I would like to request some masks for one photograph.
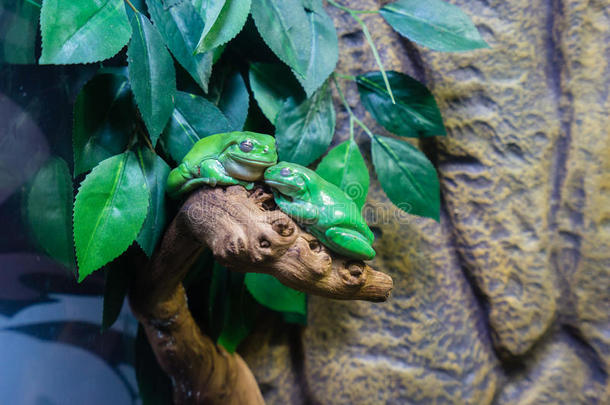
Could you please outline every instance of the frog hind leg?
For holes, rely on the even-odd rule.
[[[365,260],[369,260],[375,257],[376,253],[368,241],[366,237],[355,231],[350,229],[339,227],[331,227],[325,231],[326,243],[330,249],[338,253],[351,258]]]
[[[186,163],[181,163],[178,167],[174,168],[170,173],[167,180],[166,186],[166,190],[170,197],[174,198],[178,198],[185,190],[184,189],[186,185],[193,180],[195,175],[194,171],[190,169]]]

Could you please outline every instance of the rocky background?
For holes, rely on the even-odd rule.
[[[365,17],[387,69],[408,73],[429,86],[439,103],[449,135],[419,144],[438,168],[442,190],[442,222],[402,215],[390,203],[375,180],[367,202],[385,214],[371,222],[377,237],[374,267],[390,274],[396,285],[387,303],[341,302],[315,297],[309,299],[309,324],[305,329],[281,326],[279,319],[269,319],[241,348],[269,404],[351,404],[610,404],[610,335],[610,11],[609,0],[450,0],[472,17],[491,49],[459,54],[435,53],[402,39],[376,14]],[[349,15],[328,6],[338,28],[341,51],[339,71],[350,75],[377,69],[363,35]],[[370,126],[383,133],[361,106],[355,85],[346,83],[349,102]],[[380,1],[354,0],[343,3],[357,9],[377,9]],[[337,102],[338,133],[347,136],[347,115]],[[363,150],[369,151],[368,139],[359,136]]]

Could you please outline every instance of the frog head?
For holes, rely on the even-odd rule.
[[[311,179],[310,170],[298,164],[286,162],[281,162],[276,165],[268,168],[264,174],[264,179],[265,183],[271,186],[280,193],[293,199],[307,200],[310,193],[308,185]]]
[[[277,153],[275,145],[275,139],[271,136],[263,134],[245,131],[233,133],[231,139],[226,148],[219,156],[220,161],[229,175],[234,178],[249,181],[254,181],[261,178],[265,169],[270,166],[274,165],[277,161]]]

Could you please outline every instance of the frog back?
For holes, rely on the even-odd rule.
[[[374,236],[363,218],[360,210],[355,202],[338,187],[322,178],[314,172],[316,179],[311,182],[310,193],[312,201],[320,210],[320,214],[317,226],[321,229],[327,229],[331,227],[340,227],[353,230],[363,235],[372,243]]]
[[[193,163],[198,164],[204,160],[216,158],[217,157],[232,144],[237,142],[237,139],[240,134],[239,132],[231,132],[229,133],[223,133],[211,135],[203,138],[196,142],[183,159],[183,162]]]

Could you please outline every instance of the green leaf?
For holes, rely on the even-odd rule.
[[[148,148],[140,147],[136,152],[142,171],[146,179],[147,186],[150,192],[150,201],[147,216],[136,241],[149,258],[152,254],[163,232],[166,222],[165,193],[165,187],[170,168],[164,160]]]
[[[49,145],[45,135],[34,120],[35,115],[31,109],[25,109],[14,102],[6,95],[0,91],[0,109],[1,113],[0,124],[0,205],[27,181],[32,178],[49,157]],[[12,82],[9,74],[4,79],[8,84]],[[12,70],[2,69],[3,73]]]
[[[249,106],[249,94],[245,83],[239,71],[225,68],[216,70],[211,83],[207,98],[222,111],[230,123],[232,130],[237,131],[242,130],[248,114]]]
[[[98,269],[124,252],[137,236],[147,215],[149,200],[149,192],[136,155],[130,151],[104,160],[89,173],[81,185],[74,204],[74,237],[79,270],[79,282]]]
[[[0,37],[0,63],[21,64],[35,64],[36,37],[40,12],[40,8],[25,0],[3,0],[0,6],[0,30],[3,34]]]
[[[139,13],[131,21],[134,30],[134,34],[128,48],[129,78],[136,101],[151,138],[152,144],[155,145],[172,112],[174,105],[174,97],[176,92],[175,71],[173,61],[163,42],[161,36],[158,31],[143,14]]]
[[[397,207],[410,214],[433,218],[439,222],[440,216],[440,188],[436,170],[423,153],[408,143],[387,137],[376,136],[372,142],[372,158],[376,173],[383,189],[388,197]]]
[[[178,92],[176,96],[176,104],[169,123],[162,134],[160,142],[164,150],[168,152],[173,159],[177,162],[181,162],[183,158],[197,141],[207,136],[219,133],[228,132],[232,130],[232,126],[228,120],[224,115],[214,104],[202,97],[187,93],[182,92]]]
[[[393,105],[384,83],[380,72],[370,72],[357,77],[357,83],[363,105],[379,123],[389,131],[400,136],[411,137],[425,137],[442,135],[446,134],[441,114],[433,96],[427,88],[421,83],[409,76],[398,72],[388,71],[387,75],[396,101]]]
[[[482,39],[477,29],[467,15],[456,6],[441,0],[399,0],[383,7],[380,11],[381,16],[400,34],[422,45],[438,51],[464,51],[489,47],[487,43]]]
[[[254,0],[252,4],[252,15],[256,26],[264,41],[276,55],[299,75],[305,75],[308,69],[311,52],[311,33],[307,16],[300,0]]]
[[[296,76],[309,98],[325,81],[334,70],[338,60],[338,41],[335,27],[333,21],[328,15],[324,9],[320,0],[315,0],[313,10],[306,12],[311,36],[310,56],[307,69],[303,76],[297,74]]]
[[[73,186],[68,166],[64,160],[58,157],[54,157],[49,159],[33,178],[27,193],[26,213],[29,227],[36,242],[48,255],[71,270],[75,269],[74,245],[72,235],[72,220]]]
[[[126,297],[129,287],[131,275],[130,269],[122,260],[118,259],[108,265],[105,272],[105,280],[103,306],[102,331],[109,330],[116,321],[122,309],[125,297]]]
[[[335,112],[329,87],[327,83],[311,97],[299,104],[293,98],[289,98],[284,104],[278,116],[275,136],[277,141],[278,152],[280,160],[292,162],[307,166],[321,156],[327,149],[333,137],[335,128]]]
[[[307,313],[306,302],[306,295],[302,292],[293,289],[284,285],[271,275],[255,273],[247,273],[245,277],[245,284],[248,290],[257,301],[262,305],[275,311],[294,313],[305,315]]]
[[[188,1],[183,1],[170,7],[164,6],[160,0],[146,0],[152,20],[159,31],[165,43],[177,60],[189,73],[206,93],[208,89],[208,82],[211,76],[213,55],[211,52],[194,55],[195,50],[204,25],[203,20],[193,5]]]
[[[366,164],[361,154],[358,146],[354,140],[347,140],[329,151],[327,155],[322,159],[316,170],[321,177],[342,189],[361,209],[364,205],[368,192],[370,179]]]
[[[290,97],[300,100],[304,97],[298,83],[288,68],[284,65],[278,64],[253,63],[250,65],[249,78],[250,84],[254,97],[258,104],[261,110],[273,125],[276,125],[277,116],[285,101]]]
[[[76,176],[93,168],[101,161],[125,150],[133,130],[133,123],[135,115],[129,83],[126,77],[118,74],[99,74],[84,86],[77,97],[74,108],[73,148],[74,154],[74,175]]]
[[[90,63],[110,58],[120,51],[129,39],[132,33],[127,16],[123,0],[108,0],[104,1],[94,0],[43,0],[41,14],[42,52],[40,64],[59,64]]]
[[[204,0],[202,6],[205,10],[204,20],[206,24],[197,46],[197,52],[203,52],[211,50],[226,43],[235,37],[242,29],[246,22],[251,6],[251,0]]]
[[[228,352],[233,353],[241,342],[250,332],[257,314],[257,310],[256,305],[252,298],[246,291],[244,284],[244,275],[239,273],[233,272],[215,263],[214,268],[214,273],[211,285],[210,298],[210,316],[211,322],[216,324],[220,321],[222,327],[216,343],[223,346]]]

